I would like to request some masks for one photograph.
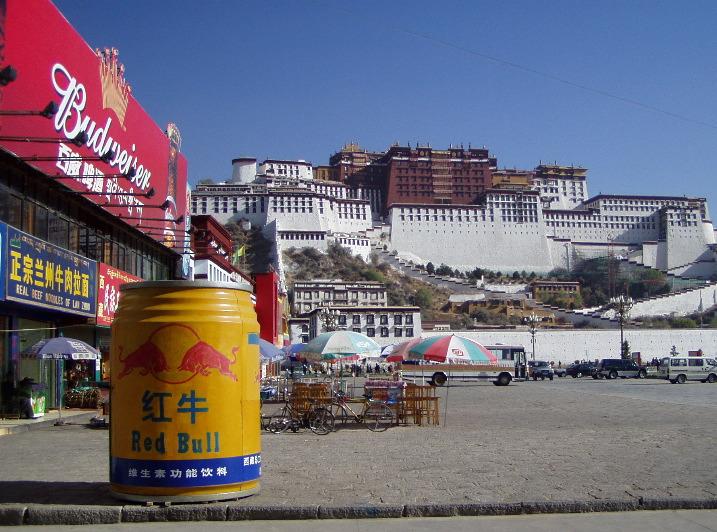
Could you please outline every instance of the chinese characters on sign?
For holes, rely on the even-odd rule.
[[[257,453],[242,456],[222,457],[220,445],[220,433],[199,429],[195,432],[179,432],[173,434],[171,428],[177,426],[191,426],[208,419],[209,409],[206,397],[199,396],[193,388],[187,393],[176,394],[164,391],[160,392],[145,389],[139,401],[141,408],[143,422],[167,424],[168,432],[132,430],[128,435],[131,440],[131,452],[138,458],[121,458],[115,457],[111,458],[112,477],[116,482],[129,485],[174,487],[205,486],[238,483],[258,478],[261,473],[261,455]],[[187,456],[187,459],[164,459],[176,455]]]
[[[85,316],[95,317],[96,309],[96,262],[85,258],[8,226],[7,231],[7,299]]]
[[[103,263],[98,263],[98,284],[97,319],[97,325],[111,325],[118,305],[120,292],[119,289],[120,285],[133,282],[142,281],[140,277],[135,276],[115,268]]]
[[[127,190],[119,183],[119,179],[115,176],[105,176],[95,164],[84,160],[80,154],[74,151],[64,143],[59,143],[56,167],[68,177],[74,177],[77,182],[86,188],[90,192],[98,194],[106,199],[107,203],[116,203],[127,206],[127,215],[142,217],[144,203],[131,194],[138,192],[131,185]]]

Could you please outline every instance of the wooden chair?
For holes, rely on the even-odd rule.
[[[424,420],[428,424],[439,425],[439,418],[438,397],[436,397],[436,391],[434,386],[416,386],[416,393],[418,397],[416,411],[416,418],[417,424],[422,425]]]
[[[404,396],[401,402],[400,419],[405,424],[407,424],[409,419],[411,419],[413,423],[417,423],[417,408],[420,397],[420,391],[418,386],[409,382],[404,390]]]

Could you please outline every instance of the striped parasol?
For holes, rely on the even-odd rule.
[[[386,362],[403,362],[409,358],[409,350],[415,346],[423,340],[420,336],[407,341],[394,345],[392,350],[386,358]]]
[[[448,363],[497,363],[496,355],[479,343],[461,336],[452,334],[441,336],[431,337],[423,340],[408,349],[408,358],[428,361]]]
[[[345,361],[358,360],[366,357],[379,355],[381,349],[379,345],[370,338],[362,334],[349,331],[335,331],[321,334],[309,342],[301,355],[309,361]]]

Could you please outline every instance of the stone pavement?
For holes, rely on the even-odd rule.
[[[627,380],[559,379],[515,384],[503,388],[484,383],[441,388],[441,413],[448,399],[447,417],[439,427],[397,427],[375,434],[357,425],[322,437],[312,433],[264,434],[262,493],[236,502],[162,507],[146,507],[121,503],[110,496],[107,483],[108,431],[79,425],[51,426],[0,438],[0,512],[0,523],[12,521],[36,524],[162,520],[293,518],[384,516],[427,516],[600,511],[671,508],[717,508],[717,481],[712,460],[717,433],[717,386],[700,383],[677,385],[655,380]]]

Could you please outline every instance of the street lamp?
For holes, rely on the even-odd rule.
[[[531,313],[526,319],[529,329],[531,335],[532,351],[532,360],[535,361],[535,336],[538,326],[542,319],[534,313]]]
[[[614,297],[610,299],[610,305],[615,311],[616,317],[617,317],[620,329],[620,350],[621,358],[624,358],[623,354],[624,342],[624,323],[628,320],[630,312],[634,304],[633,299],[628,296],[620,295],[621,296]]]

